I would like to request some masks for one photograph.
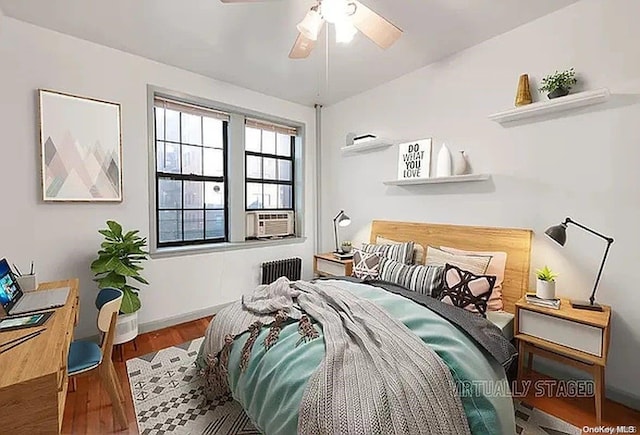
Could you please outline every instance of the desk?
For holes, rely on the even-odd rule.
[[[61,428],[68,386],[67,367],[67,359],[74,328],[78,320],[79,284],[78,278],[40,284],[37,290],[43,290],[69,286],[70,290],[66,304],[55,311],[45,324],[46,331],[35,338],[5,353],[0,355],[0,406],[3,416],[1,425],[3,433],[14,434],[46,434],[59,433]],[[38,329],[38,328],[18,330],[0,333],[0,344]]]

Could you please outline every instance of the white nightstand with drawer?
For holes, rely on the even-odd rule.
[[[603,312],[573,309],[567,299],[561,299],[561,308],[557,310],[526,303],[524,298],[516,303],[515,336],[519,344],[518,378],[523,375],[525,354],[528,354],[528,366],[531,370],[534,354],[569,365],[592,374],[595,384],[595,399],[596,417],[599,425],[602,415],[602,402],[604,395],[605,378],[604,374],[609,344],[611,309],[606,305]]]

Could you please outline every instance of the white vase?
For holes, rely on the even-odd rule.
[[[453,164],[453,175],[463,175],[467,173],[468,168],[468,164],[465,153],[462,150],[455,153],[452,158]]]
[[[538,279],[536,289],[536,296],[542,299],[555,299],[555,281],[546,281]]]
[[[446,145],[447,144],[443,144],[438,154],[436,173],[436,177],[447,177],[452,175],[452,157],[450,152]]]

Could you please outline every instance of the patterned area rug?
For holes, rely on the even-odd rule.
[[[219,401],[209,402],[204,397],[202,381],[194,365],[195,359],[203,337],[193,341],[152,353],[127,361],[127,369],[133,396],[139,430],[142,435],[156,435],[171,434],[184,435],[191,434],[214,435],[248,435],[259,434],[239,404],[230,397]],[[516,435],[568,435],[581,434],[580,429],[517,400],[515,404],[516,428]]]

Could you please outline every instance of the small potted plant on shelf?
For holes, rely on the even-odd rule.
[[[550,99],[561,97],[568,95],[572,85],[577,83],[576,75],[574,67],[559,73],[558,71],[543,78],[539,90],[542,92],[547,92],[547,97]]]
[[[537,278],[536,295],[538,298],[545,299],[555,299],[555,280],[558,275],[552,271],[546,264],[543,268],[536,271]]]
[[[117,322],[116,335],[113,344],[121,344],[134,339],[138,334],[138,327],[137,312],[141,307],[141,302],[138,295],[139,288],[132,286],[133,281],[143,284],[150,284],[139,274],[143,269],[142,262],[148,260],[148,252],[143,249],[147,246],[147,239],[138,236],[138,229],[124,233],[121,224],[110,220],[107,223],[108,228],[99,230],[105,239],[101,244],[101,248],[98,252],[98,258],[92,262],[91,269],[100,288],[110,287],[122,290],[124,294]]]
[[[343,241],[341,245],[341,247],[342,253],[346,254],[350,252],[352,249],[352,245],[351,241]]]

